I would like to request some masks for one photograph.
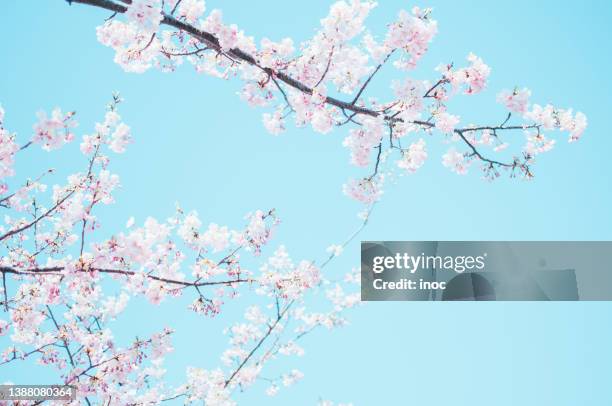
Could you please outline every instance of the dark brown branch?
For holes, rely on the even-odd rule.
[[[175,56],[188,56],[197,55],[202,52],[203,52],[210,49],[206,47],[204,48],[197,48],[193,51],[187,52],[175,53],[169,52],[162,47],[161,52],[168,57]]]
[[[368,180],[372,180],[378,173],[381,158],[382,148],[382,140],[378,145],[377,147],[378,151],[376,159],[374,171],[370,177],[369,176]]]
[[[352,122],[358,125],[362,125],[353,119],[358,113],[353,113],[349,116],[344,109],[341,110],[346,119],[346,120],[338,124],[338,126],[341,126],[346,124],[350,122]]]
[[[31,145],[33,144],[33,141],[29,140],[31,141],[29,141],[25,144],[19,148],[19,151],[25,150],[26,149]]]
[[[3,290],[4,298],[4,302],[5,310],[7,313],[9,309],[8,304],[8,295],[6,281],[6,275],[3,271],[2,276]]]
[[[282,88],[278,82],[274,77],[275,76],[270,76],[271,79],[282,95],[287,105],[293,113],[295,111],[292,105],[289,100],[287,95],[283,88]]]
[[[246,364],[252,357],[270,335],[287,312],[294,302],[295,301],[291,301],[283,310],[282,312],[278,314],[273,324],[269,326],[266,332],[245,358],[240,364],[234,371],[226,381],[224,387],[227,387],[235,377]]]
[[[183,0],[178,0],[174,6],[170,13],[171,15],[175,15],[174,14],[178,8],[180,4],[182,1]]]
[[[465,136],[464,137],[463,131],[456,130],[455,133],[457,133],[464,142],[468,145],[472,152],[471,156],[476,156],[481,160],[490,164],[497,165],[504,167],[514,167],[517,165],[514,163],[510,164],[501,162],[494,160],[489,159],[483,156]]]
[[[504,121],[500,126],[500,127],[504,127],[504,125],[508,123],[508,122],[511,118],[512,114],[513,113],[509,112],[505,120]]]
[[[424,98],[435,97],[431,95],[431,91],[432,92],[438,87],[443,84],[448,83],[448,79],[440,79],[438,82],[429,89],[427,91],[423,97],[425,97]]]
[[[394,49],[390,52],[389,52],[382,62],[378,65],[372,73],[364,83],[354,98],[351,103],[351,105],[354,105],[358,100],[361,95],[372,79],[381,68],[388,60],[390,57],[395,51],[395,49]]]
[[[64,338],[65,339],[61,339],[63,343],[63,346],[65,349],[69,358],[70,363],[73,368],[75,368],[76,367],[73,356],[69,348],[67,340]],[[50,318],[59,334],[60,333],[61,333],[60,325],[59,325],[52,312],[51,308],[47,304],[47,308]]]
[[[253,279],[238,279],[222,281],[193,282],[170,279],[148,274],[143,274],[149,279],[162,282],[187,287],[200,287],[205,286],[232,285],[238,283],[251,283],[256,281]],[[5,274],[11,274],[29,276],[48,276],[46,275],[62,276],[63,267],[33,268],[21,270],[9,267],[0,267],[0,273]],[[92,268],[88,270],[81,269],[77,272],[97,272],[105,274],[115,274],[128,276],[132,276],[138,274],[138,272],[126,270],[98,268]]]
[[[118,13],[123,13],[127,11],[127,6],[121,5],[109,0],[72,0],[72,3],[80,3],[94,6],[102,8]]]
[[[328,72],[332,62],[335,46],[332,46],[329,55],[327,64],[325,69],[322,75],[319,80],[315,85],[314,88],[318,87],[324,80]]]

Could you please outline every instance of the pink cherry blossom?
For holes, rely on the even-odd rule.
[[[518,88],[512,91],[504,90],[498,94],[497,99],[498,103],[503,104],[509,111],[522,114],[526,113],[528,108],[529,103],[529,99],[531,95],[531,91],[527,88],[519,89]]]
[[[542,153],[550,151],[557,142],[553,139],[548,139],[543,135],[537,132],[526,131],[526,138],[527,140],[524,147],[524,151],[531,156],[535,156]]]
[[[343,190],[346,195],[355,200],[362,202],[363,204],[370,205],[379,200],[382,194],[379,181],[378,182],[370,179],[349,179],[347,183],[343,186]]]
[[[332,117],[327,109],[323,107],[319,107],[314,109],[311,116],[311,123],[313,130],[322,134],[328,133],[332,130],[333,126],[333,121]]]
[[[385,124],[383,120],[379,118],[365,118],[360,128],[350,130],[350,135],[344,139],[343,145],[349,149],[351,153],[351,163],[354,165],[363,167],[368,166],[372,149],[380,143],[383,133]]]
[[[455,148],[451,148],[444,154],[442,162],[444,166],[449,168],[455,173],[463,175],[467,173],[468,166],[462,153],[457,152]]]
[[[402,82],[393,82],[392,87],[397,98],[402,104],[402,110],[399,116],[406,121],[411,121],[420,118],[424,107],[423,95],[425,94],[425,86],[423,82],[410,79],[406,79]]]
[[[213,10],[206,19],[203,25],[204,29],[217,35],[222,49],[227,50],[235,47],[239,40],[239,34],[237,26],[234,24],[228,26],[223,23],[222,18],[222,12],[219,10]]]
[[[390,25],[384,44],[388,50],[397,49],[403,49],[409,57],[408,59],[401,58],[393,64],[400,69],[410,69],[415,68],[416,64],[427,51],[429,44],[437,33],[437,22],[433,20],[429,19],[430,10],[426,9],[422,10],[415,6],[412,11],[412,15],[403,10],[399,12],[398,20]]]
[[[587,118],[582,112],[578,112],[572,117],[572,110],[571,109],[567,110],[562,110],[558,112],[559,118],[559,128],[563,131],[568,131],[570,136],[569,138],[569,142],[574,142],[580,139],[580,138],[586,129],[587,125]]]
[[[450,114],[446,112],[439,112],[435,117],[436,122],[435,127],[439,130],[444,133],[452,133],[461,120],[458,116]]]
[[[204,0],[182,0],[178,5],[177,14],[179,17],[183,17],[187,21],[193,23],[197,21],[204,13],[206,8]]]
[[[128,20],[136,24],[137,27],[151,32],[157,30],[162,19],[161,8],[161,0],[132,0],[129,5],[125,14]]]
[[[14,175],[14,171],[13,167],[15,160],[14,158],[15,154],[19,149],[19,147],[15,140],[16,136],[3,127],[4,111],[0,106],[0,179]],[[5,189],[2,193],[6,193]]]
[[[472,53],[470,53],[467,58],[468,62],[470,62],[470,66],[455,70],[453,69],[452,65],[441,65],[436,69],[441,72],[446,80],[451,84],[454,90],[464,89],[464,94],[476,94],[483,90],[486,86],[487,80],[491,70],[489,66],[484,63],[482,59]]]
[[[74,136],[72,129],[77,126],[77,122],[73,119],[74,113],[71,112],[64,114],[60,109],[55,108],[49,118],[46,113],[42,111],[37,114],[38,122],[33,126],[34,131],[33,142],[42,144],[42,148],[48,151],[59,148],[65,144],[73,140]]]
[[[206,232],[202,236],[202,242],[206,245],[210,246],[213,250],[213,252],[219,252],[225,250],[229,246],[230,240],[230,233],[227,227],[221,227],[214,223],[209,225],[209,226]]]
[[[10,326],[10,324],[5,320],[0,319],[0,336],[6,335],[9,330]]]
[[[415,173],[425,162],[427,158],[426,145],[424,139],[419,139],[419,140],[411,144],[408,149],[403,152],[403,159],[397,161],[398,167],[404,169],[410,173]]]
[[[284,131],[285,131],[284,121],[282,117],[282,112],[278,111],[272,114],[268,113],[263,113],[263,122],[266,129],[270,134],[274,135],[278,135]]]
[[[372,1],[352,1],[348,3],[344,1],[336,1],[330,8],[329,14],[320,21],[323,28],[323,32],[328,37],[333,38],[340,42],[345,42],[353,38],[363,31],[363,23],[370,12],[377,4]]]
[[[555,114],[555,110],[553,106],[549,104],[543,107],[538,104],[533,104],[531,111],[526,112],[524,116],[526,119],[531,120],[536,123],[541,125],[546,130],[553,130],[556,124]]]
[[[116,153],[120,153],[125,152],[127,146],[131,141],[130,131],[130,127],[123,123],[117,124],[117,126],[111,136],[111,139],[109,143],[109,147],[112,151]]]
[[[290,38],[284,38],[280,43],[274,42],[267,38],[263,38],[261,41],[261,46],[257,53],[258,61],[261,66],[272,68],[278,68],[284,66],[284,59],[292,55],[295,51],[293,40]]]

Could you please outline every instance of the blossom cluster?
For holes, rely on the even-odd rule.
[[[403,151],[403,159],[397,161],[397,166],[411,173],[416,172],[425,162],[427,158],[427,154],[425,141],[422,138],[417,141],[411,144],[407,149]]]
[[[6,193],[8,189],[7,183],[2,182],[6,177],[13,176],[15,172],[13,168],[15,160],[15,153],[20,149],[15,139],[15,134],[10,133],[3,125],[4,117],[5,113],[3,108],[0,105],[0,195]]]
[[[368,178],[362,179],[349,179],[347,183],[344,185],[343,190],[344,194],[368,206],[379,200],[383,192],[382,187],[383,178],[372,179]]]
[[[499,169],[505,169],[514,174],[518,169],[526,179],[533,176],[530,168],[537,154],[550,150],[555,142],[544,135],[542,131],[556,129],[570,133],[570,141],[578,140],[588,124],[584,114],[549,106],[529,105],[530,91],[526,88],[500,92],[497,99],[521,121],[512,124],[483,126],[461,125],[461,118],[448,110],[449,101],[457,95],[476,95],[486,88],[491,69],[479,56],[469,53],[465,67],[457,67],[451,62],[436,67],[439,76],[434,82],[411,77],[391,82],[391,99],[364,98],[364,93],[378,71],[389,61],[399,70],[413,70],[422,59],[438,32],[438,24],[432,17],[432,10],[415,7],[409,12],[401,10],[380,40],[364,24],[377,5],[369,0],[338,1],[332,4],[319,29],[310,39],[298,45],[290,37],[275,41],[264,37],[259,44],[235,25],[225,22],[219,9],[207,10],[203,0],[175,1],[139,0],[127,5],[126,22],[113,17],[98,28],[98,40],[116,51],[115,59],[125,70],[141,72],[154,67],[170,72],[186,62],[193,64],[197,72],[223,78],[239,77],[242,82],[240,97],[252,106],[273,108],[263,114],[263,125],[272,135],[279,135],[288,128],[286,120],[291,115],[298,127],[311,126],[316,133],[328,134],[336,127],[351,125],[343,144],[349,151],[351,164],[361,168],[374,166],[374,172],[357,180],[351,179],[343,187],[347,195],[369,206],[382,195],[382,178],[396,168],[412,174],[423,165],[427,157],[421,138],[411,142],[408,148],[401,147],[401,138],[416,133],[429,135],[439,132],[446,142],[461,143],[464,148],[454,146],[442,156],[442,164],[457,173],[464,174],[474,161],[481,160],[485,178],[499,176]],[[521,151],[508,159],[489,158],[484,152],[476,151],[477,145],[496,155],[511,144],[501,139],[502,133],[525,130],[526,141]],[[380,163],[395,155],[395,165],[383,169]],[[352,100],[333,99],[337,95],[350,95]],[[199,36],[202,31],[216,40]]]
[[[49,118],[46,113],[42,111],[37,114],[38,118],[38,122],[33,127],[34,131],[33,142],[42,144],[42,148],[48,151],[59,148],[63,145],[73,140],[74,136],[70,129],[76,127],[77,123],[73,120],[74,112],[70,112],[65,114],[59,109],[54,109]]]
[[[346,137],[343,143],[344,146],[350,149],[351,153],[351,164],[364,167],[370,165],[371,152],[380,142],[385,129],[385,123],[381,116],[374,118],[365,118],[361,127],[350,130],[350,135]]]
[[[296,340],[318,326],[330,328],[345,325],[343,311],[357,305],[358,292],[349,288],[357,279],[337,282],[333,292],[327,292],[329,311],[313,313],[308,310],[308,295],[331,283],[311,260],[294,262],[282,245],[254,271],[243,264],[245,253],[258,258],[269,243],[279,222],[274,210],[256,210],[246,215],[243,227],[238,229],[212,222],[205,224],[196,211],[186,212],[178,205],[174,215],[163,221],[147,216],[139,226],[132,216],[123,229],[106,238],[100,238],[101,221],[94,212],[100,204],[113,204],[120,177],[110,172],[111,153],[123,153],[132,141],[131,131],[118,112],[120,97],[115,95],[102,121],[95,124],[93,132],[82,136],[80,150],[87,169],[68,175],[65,184],[48,186],[42,177],[10,192],[8,185],[0,194],[0,200],[7,213],[0,234],[4,249],[0,259],[0,271],[8,287],[0,288],[0,336],[11,341],[0,353],[0,366],[12,362],[33,361],[54,371],[61,382],[76,386],[77,398],[73,403],[154,404],[179,397],[189,402],[205,401],[209,405],[232,405],[234,392],[259,382],[264,364],[280,356],[301,356],[305,352]],[[184,385],[166,386],[164,361],[173,351],[171,327],[125,344],[116,337],[109,324],[121,315],[135,297],[144,297],[153,307],[185,295],[195,296],[188,309],[212,317],[222,314],[225,302],[252,294],[254,303],[246,306],[245,321],[232,324],[227,330],[230,345],[220,356],[221,365],[217,368],[189,367]],[[38,143],[37,134],[48,134],[41,146],[47,152],[76,138],[65,134],[77,125],[72,114],[64,115],[57,108],[50,118],[41,114],[34,129],[39,129],[22,148],[18,148],[17,137],[4,128],[4,110],[0,110],[1,161],[4,176],[14,175],[13,164],[28,147]],[[298,369],[292,368],[280,373],[263,392],[271,396],[301,380],[303,375]],[[293,338],[280,335],[289,324],[293,325]]]

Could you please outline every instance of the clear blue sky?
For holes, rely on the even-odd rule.
[[[0,28],[0,101],[7,111],[6,125],[24,138],[30,133],[35,111],[59,106],[77,110],[82,132],[91,131],[112,91],[119,90],[126,100],[120,112],[133,129],[136,142],[111,167],[121,175],[123,188],[117,195],[118,203],[101,212],[106,232],[122,226],[131,214],[140,222],[147,215],[166,218],[178,200],[185,209],[197,209],[204,220],[238,226],[240,218],[251,209],[276,207],[283,222],[273,245],[283,242],[296,258],[319,258],[329,244],[340,242],[357,224],[357,205],[341,195],[342,182],[359,173],[348,166],[348,151],[341,146],[343,130],[326,136],[291,127],[282,137],[270,137],[261,126],[261,110],[251,109],[235,95],[239,84],[200,76],[187,66],[170,75],[153,71],[140,75],[124,73],[112,60],[112,51],[97,43],[94,28],[109,14],[60,1],[5,0]],[[591,125],[578,144],[559,143],[556,150],[538,160],[534,182],[503,180],[488,184],[475,172],[461,178],[440,165],[441,147],[429,142],[431,158],[417,174],[402,178],[388,188],[361,240],[608,240],[612,238],[612,193],[609,157],[612,146],[609,126],[612,88],[610,79],[612,3],[603,0],[584,3],[518,0],[498,2],[476,1],[382,2],[367,23],[379,35],[401,7],[433,6],[440,32],[415,75],[420,78],[432,77],[434,67],[440,62],[461,61],[472,50],[493,68],[489,89],[476,98],[452,106],[469,122],[498,122],[505,113],[494,102],[496,91],[516,85],[531,87],[534,101],[585,111]],[[320,397],[366,405],[546,405],[612,405],[609,383],[612,366],[611,303],[369,303],[352,314],[352,325],[334,333],[318,332],[306,341],[307,354],[297,365],[306,373],[306,379],[274,399],[246,396],[248,404],[310,405]],[[168,366],[171,381],[181,381],[185,365],[215,367],[226,339],[220,335],[224,320],[209,321],[184,312],[183,303],[153,309],[136,304],[114,326],[127,338],[171,323],[179,330]],[[256,37],[308,39],[328,10],[327,2],[250,1],[210,1],[208,7],[222,7],[225,18]],[[0,380],[32,383],[32,376],[48,382],[49,376],[26,366],[0,370]],[[357,241],[329,271],[339,273],[359,264]],[[82,168],[75,148],[51,157],[68,157],[49,164],[61,169]],[[371,91],[384,90],[391,80],[402,76],[388,68],[382,71]],[[37,173],[30,160],[17,164],[21,173]]]

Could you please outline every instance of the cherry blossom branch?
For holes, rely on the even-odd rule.
[[[432,86],[432,87],[427,90],[423,97],[426,98],[434,97],[432,94],[438,87],[445,84],[449,82],[448,79],[444,78],[439,80]]]
[[[275,298],[276,315],[272,324],[268,323],[266,331],[233,371],[225,382],[224,387],[228,387],[234,379],[253,357],[275,330],[277,326],[288,314],[289,309],[296,303],[296,299],[292,299],[281,309],[278,294]],[[338,246],[341,250],[355,239],[367,225],[374,206],[373,204],[365,214],[362,223],[354,232],[350,234],[342,244]],[[281,337],[277,337],[273,344],[257,363],[259,364],[265,359],[279,350],[276,346]],[[340,254],[335,249],[326,260],[321,263],[319,270],[324,268]],[[299,340],[314,330],[321,323],[317,323],[305,331],[300,332],[294,340]]]
[[[293,305],[294,301],[290,301],[285,307],[277,316],[274,322],[268,328],[264,335],[259,339],[257,343],[239,365],[232,373],[229,377],[225,382],[224,387],[228,387],[232,381],[235,377],[242,369],[253,356],[271,334],[274,330],[278,324],[283,318],[291,306]]]
[[[43,192],[47,185],[30,182],[6,200],[7,209],[27,210],[33,219],[26,224],[16,223],[4,237],[9,254],[0,258],[0,270],[3,280],[3,306],[8,318],[0,318],[0,336],[11,330],[11,341],[27,346],[23,350],[13,347],[2,352],[3,364],[36,356],[40,365],[55,366],[66,383],[77,382],[79,400],[91,405],[88,395],[104,403],[139,404],[155,404],[164,399],[171,399],[159,377],[148,371],[156,371],[165,353],[171,350],[169,343],[152,344],[150,368],[134,368],[148,356],[142,351],[132,352],[142,342],[124,352],[115,353],[116,343],[105,323],[123,311],[130,296],[143,295],[152,303],[157,304],[165,297],[179,296],[184,288],[193,288],[199,296],[189,307],[193,311],[211,316],[218,314],[225,299],[238,296],[238,286],[254,286],[253,293],[271,298],[276,305],[276,315],[262,322],[267,331],[244,359],[233,361],[235,368],[219,384],[230,395],[236,387],[244,388],[247,377],[246,368],[259,368],[281,347],[284,336],[279,328],[289,318],[291,305],[297,301],[303,302],[308,291],[321,285],[321,276],[313,261],[301,261],[298,266],[278,260],[287,257],[283,247],[279,248],[257,275],[241,267],[238,254],[242,248],[258,255],[267,243],[278,220],[274,209],[247,214],[248,224],[241,230],[234,230],[212,223],[204,231],[196,212],[185,213],[179,206],[174,216],[161,223],[149,217],[142,227],[134,227],[133,217],[126,223],[126,230],[100,242],[92,242],[88,251],[85,242],[85,229],[90,224],[93,232],[99,223],[93,213],[98,204],[113,203],[112,191],[119,185],[119,177],[108,170],[110,159],[106,152],[121,153],[130,141],[129,128],[121,119],[115,108],[120,98],[114,95],[102,122],[97,123],[93,135],[83,135],[80,150],[88,159],[86,172],[68,175],[68,186],[54,188],[51,200],[55,205],[48,210],[39,208],[41,198],[27,195],[30,191]],[[35,143],[48,150],[55,149],[74,139],[73,135],[56,131],[69,128],[57,108],[49,118],[41,112],[36,128]],[[126,277],[117,295],[106,295],[103,275]],[[195,257],[191,269],[195,279],[184,279],[181,263],[189,253]],[[194,385],[184,392],[175,394],[193,400],[202,396],[196,392],[201,385]],[[15,136],[3,130],[0,139],[14,152]],[[18,285],[9,297],[7,277],[12,275]],[[139,401],[140,393],[155,392],[155,401]],[[76,244],[74,251],[80,253],[75,260],[68,253],[70,244]],[[223,253],[221,260],[213,261],[207,254]],[[127,400],[120,398],[129,387],[132,392]],[[156,381],[159,387],[149,388],[148,378]],[[40,253],[49,254],[44,267],[45,260],[37,258]],[[209,298],[204,296],[206,286],[212,287]],[[314,314],[317,323],[323,323],[322,316]],[[67,255],[64,259],[55,254]]]
[[[87,174],[84,179],[88,180],[91,184],[92,179],[91,179],[93,167],[94,163],[98,157],[100,150],[101,144],[97,144],[91,157],[89,162]],[[82,221],[81,235],[80,244],[80,249],[79,253],[82,258],[83,252],[85,245],[85,232],[87,224],[87,219],[85,216]],[[97,183],[96,190],[93,194],[91,202],[86,211],[86,214],[89,215],[94,206],[98,202],[96,201],[97,193],[97,189],[99,186],[99,180]]]
[[[36,184],[41,180],[48,174],[52,173],[55,171],[52,169],[48,169],[48,170],[44,172],[40,175],[33,181],[29,181],[31,180],[26,181],[25,185],[20,188],[20,190],[31,186],[32,185]],[[7,208],[11,207],[6,203],[17,194],[17,192],[14,192],[0,199],[0,206]]]
[[[58,345],[54,342],[53,343],[49,343],[36,348],[28,352],[24,353],[19,356],[17,356],[17,354],[16,350],[11,351],[12,357],[4,360],[0,362],[0,366],[10,363],[17,360],[23,360],[28,357],[37,353],[42,353],[45,348]]]
[[[68,345],[67,339],[63,338],[62,337],[63,346],[69,358],[70,363],[73,368],[75,368],[76,367],[73,356]],[[49,305],[46,306],[48,313],[48,314],[54,325],[59,334],[60,331],[61,332],[60,326],[57,321]]]
[[[294,111],[287,95],[278,82],[282,82],[293,89],[308,95],[313,95],[314,91],[325,78],[331,65],[334,52],[334,45],[330,50],[326,66],[322,75],[313,88],[278,69],[262,66],[253,55],[239,48],[223,49],[217,36],[210,32],[200,29],[186,21],[173,16],[177,6],[176,4],[171,13],[167,14],[162,10],[161,24],[175,28],[190,35],[199,41],[205,44],[207,48],[227,57],[236,62],[241,62],[258,68],[274,81],[275,85],[282,95],[290,109]],[[361,115],[372,117],[381,117],[390,124],[398,122],[402,123],[406,121],[396,116],[402,111],[399,111],[391,116],[386,114],[387,109],[379,111],[356,104],[360,97],[376,74],[389,59],[397,49],[393,48],[376,67],[359,89],[351,102],[341,100],[331,96],[327,96],[322,100],[326,104],[339,108],[348,119],[343,123],[354,122],[355,116]],[[491,166],[496,165],[502,167],[513,168],[527,164],[517,164],[516,159],[512,162],[503,162],[485,157],[464,134],[471,130],[493,129],[493,126],[480,126],[472,128],[458,128],[453,131],[467,146],[471,152],[469,157],[478,159]],[[128,9],[126,5],[116,3],[109,0],[74,0],[74,3],[80,3],[101,8],[118,13],[125,13]],[[439,87],[450,82],[448,78],[443,77],[423,94],[423,98],[429,98],[436,94]],[[430,128],[435,127],[433,123],[414,120],[405,123],[421,125]],[[498,129],[526,129],[536,127],[532,126],[498,127]],[[382,148],[380,144],[379,151],[379,157]],[[132,2],[122,2],[128,5]],[[375,175],[379,172],[375,169]],[[345,113],[351,112],[350,116]]]
[[[497,135],[497,131],[516,130],[538,129],[542,126],[538,124],[519,126],[505,126],[505,125],[509,119],[510,115],[500,126],[489,126],[469,127],[457,129],[454,129],[453,132],[458,135],[469,148],[472,151],[471,156],[475,156],[482,161],[490,164],[491,165],[497,165],[501,167],[514,168],[519,167],[524,170],[526,175],[532,176],[527,164],[521,164],[516,160],[510,164],[487,158],[480,153],[473,143],[470,142],[465,135],[465,133],[487,130],[493,131],[493,135]],[[430,128],[435,126],[433,123],[421,121],[416,121],[413,123]]]
[[[59,200],[57,201],[55,205],[39,216],[34,220],[22,226],[7,232],[0,237],[0,242],[6,239],[22,232],[32,227],[45,218],[51,215],[55,211],[75,193],[78,187],[74,187]]]
[[[145,347],[153,342],[153,339],[142,340],[138,340],[129,348],[107,359],[98,362],[91,365],[85,369],[79,374],[73,376],[67,380],[66,380],[65,384],[68,385],[77,380],[82,376],[86,375],[90,371],[106,364],[112,361],[117,360],[125,355],[130,353],[131,351]],[[168,331],[163,334],[168,335],[172,332]]]
[[[171,15],[163,13],[163,18],[161,24],[167,25],[188,33],[205,44],[212,49],[221,54],[227,54],[231,57],[237,60],[259,68],[268,75],[273,76],[296,90],[309,95],[313,94],[313,89],[305,84],[280,71],[275,70],[271,68],[262,67],[255,59],[252,55],[238,48],[233,48],[226,52],[222,48],[216,36],[208,32],[199,29],[192,25],[177,19]],[[381,114],[376,111],[347,102],[329,96],[325,98],[325,103],[360,114],[376,117]],[[78,3],[93,6],[120,13],[125,13],[128,7],[113,2],[109,0],[73,0],[73,3]]]

